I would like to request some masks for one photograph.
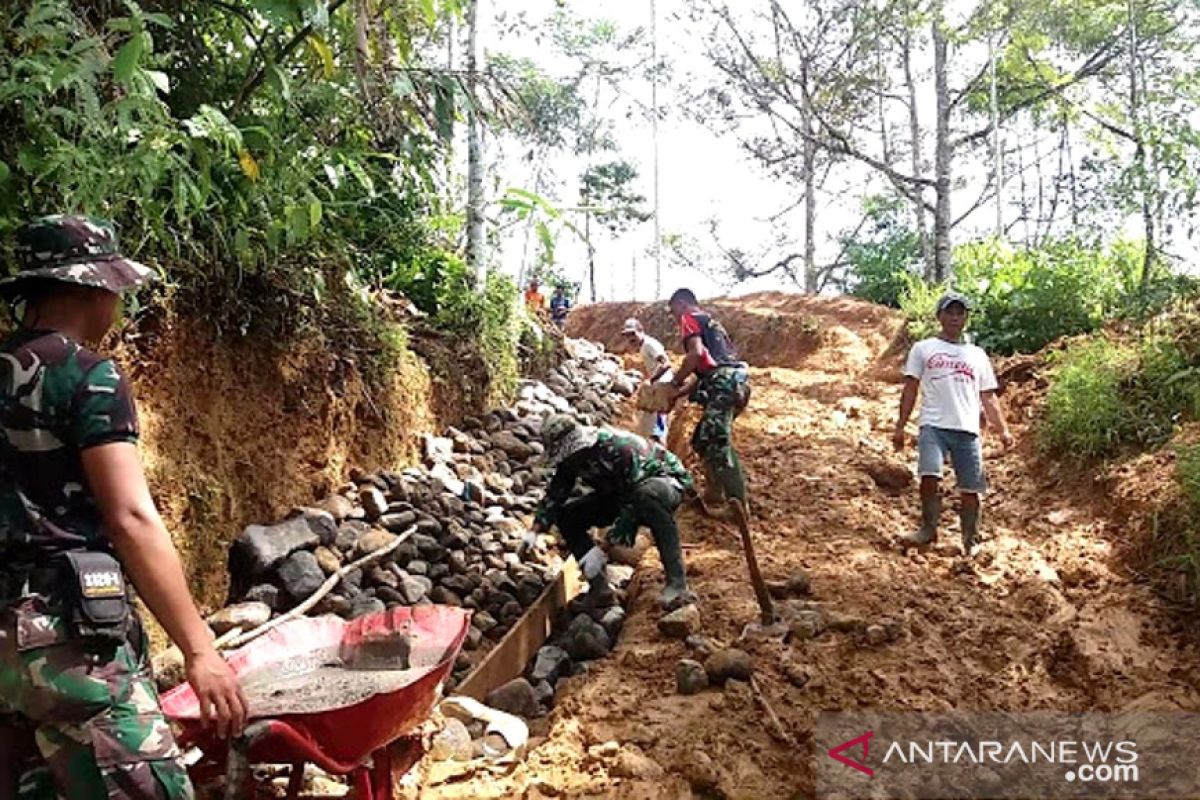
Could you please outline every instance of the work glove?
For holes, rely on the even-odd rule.
[[[585,579],[590,580],[600,574],[607,563],[607,556],[598,546],[594,546],[580,559],[579,564],[580,569]]]
[[[526,557],[531,551],[540,549],[540,544],[538,540],[538,535],[536,531],[529,531],[524,536],[518,548],[517,555],[522,558]]]

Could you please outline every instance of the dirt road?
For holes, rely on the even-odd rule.
[[[1114,547],[1122,534],[1103,518],[1104,498],[1086,475],[1068,474],[1038,457],[1029,436],[1027,406],[1012,408],[1019,446],[988,461],[992,490],[984,508],[985,552],[973,570],[961,569],[954,503],[946,503],[940,549],[924,555],[900,553],[891,542],[918,518],[915,488],[889,494],[864,469],[889,458],[907,465],[916,454],[891,455],[890,434],[899,392],[899,321],[887,311],[848,300],[760,295],[716,308],[755,367],[753,407],[737,424],[737,443],[750,477],[760,561],[768,578],[781,579],[803,570],[811,577],[811,598],[839,624],[810,640],[785,642],[753,640],[738,644],[754,656],[757,680],[794,740],[788,744],[773,738],[748,684],[736,682],[689,697],[675,694],[674,665],[690,653],[683,643],[660,637],[654,601],[663,576],[652,548],[643,559],[629,618],[613,653],[573,682],[537,735],[528,760],[509,775],[490,774],[427,789],[422,797],[694,797],[784,798],[812,796],[813,760],[807,738],[818,711],[862,707],[901,709],[1045,709],[1200,708],[1195,647],[1182,639],[1176,622],[1117,563]],[[735,531],[685,511],[681,517],[690,579],[702,598],[703,634],[732,645],[757,614]],[[593,308],[573,324],[579,334],[609,339],[632,306]],[[870,644],[864,627],[887,621],[900,629],[898,638]],[[678,419],[672,431],[672,445],[685,450],[689,419]],[[660,309],[642,310],[651,330],[667,333]]]

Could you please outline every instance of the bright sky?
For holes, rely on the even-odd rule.
[[[660,87],[660,217],[663,235],[685,235],[698,243],[710,268],[720,267],[720,258],[709,233],[708,220],[718,219],[722,245],[759,255],[781,239],[802,237],[803,225],[800,209],[773,225],[768,218],[798,201],[799,188],[766,174],[741,151],[733,134],[721,135],[689,118],[680,105],[687,98],[684,89],[718,84],[721,78],[709,61],[700,33],[685,19],[693,0],[657,0],[659,55],[671,65],[671,75]],[[598,299],[654,299],[653,223],[648,221],[613,243],[603,234],[595,235]],[[836,249],[833,236],[858,224],[864,190],[881,187],[868,168],[840,167],[821,197],[818,213],[818,260],[831,260]],[[652,199],[653,145],[650,123],[644,114],[634,111],[617,126],[619,154],[639,167],[639,192]],[[612,19],[623,32],[650,25],[650,3],[645,0],[565,0],[567,6],[579,17]],[[532,58],[550,72],[571,73],[573,65],[561,58],[556,64],[551,48],[528,33],[500,38],[494,22],[481,32],[485,49]],[[663,295],[685,284],[703,296],[730,292],[726,278],[720,282],[706,272],[674,266],[663,248]],[[964,184],[955,191],[953,204],[956,215],[974,202],[988,174],[984,162],[956,159],[956,176]],[[582,286],[580,299],[588,299],[585,245],[568,233],[559,237],[558,262]],[[494,174],[501,176],[500,194],[509,186],[531,188],[531,166],[503,153],[493,139],[488,157],[500,160]],[[494,0],[495,13],[524,14],[535,24],[553,14],[557,0]],[[562,154],[551,159],[551,168],[568,180],[558,203],[570,207],[585,160]],[[955,231],[956,241],[992,231],[996,207],[989,201]],[[650,82],[631,79],[622,84],[615,110],[650,105]],[[508,234],[497,257],[506,272],[517,275],[525,249],[522,232]],[[986,47],[974,45],[955,55],[955,66],[972,74],[987,61]],[[786,277],[776,276],[734,286],[734,295],[764,289],[798,290]],[[946,11],[952,25],[966,16],[978,0],[949,0]],[[1007,165],[1006,219],[1014,217],[1016,178]],[[1009,129],[1004,135],[1021,138],[1026,147],[1041,134],[1035,129]],[[921,95],[918,105],[926,125],[933,118],[931,91]],[[763,0],[740,0],[732,5],[740,14],[765,5]],[[1173,248],[1195,259],[1196,242]],[[1131,217],[1127,226],[1129,235],[1140,236],[1140,225]],[[805,0],[792,0],[784,5],[799,14]],[[797,252],[798,243],[774,252]],[[1043,153],[1049,156],[1054,145],[1047,140]],[[918,62],[915,67],[919,74],[929,66]]]
[[[689,234],[707,242],[706,219],[719,218],[729,244],[751,242],[771,236],[772,227],[761,220],[793,201],[791,189],[767,178],[741,153],[734,139],[719,137],[702,125],[688,120],[675,106],[680,99],[674,85],[660,85],[659,102],[668,111],[659,126],[660,154],[660,209],[662,234]],[[597,236],[597,290],[601,299],[654,299],[653,224],[650,220],[615,242]],[[691,73],[712,73],[704,53],[694,41],[688,42],[674,16],[685,9],[686,0],[658,0],[660,54],[673,62],[676,79]],[[620,125],[617,133],[622,155],[639,167],[639,191],[652,201],[653,138],[649,121],[635,115]],[[613,19],[625,30],[650,23],[649,2],[625,0],[568,0],[568,6],[581,16]],[[725,288],[704,273],[671,266],[665,250],[663,256],[663,289],[666,294],[685,284],[702,295],[723,293]],[[583,294],[586,298],[586,250],[573,236],[562,236],[557,255],[575,279],[584,282]],[[508,14],[524,9],[532,20],[550,15],[556,7],[554,0],[508,0],[502,4]],[[543,51],[532,42],[486,40],[489,47],[547,62]],[[520,268],[523,238],[516,236],[505,244],[501,256],[505,271],[515,275]],[[564,155],[556,160],[563,175],[578,175],[585,163]],[[649,108],[650,86],[625,85],[624,92]],[[737,293],[763,288],[784,288],[774,279],[764,286],[739,285]],[[502,171],[518,177],[522,168],[509,166]],[[575,198],[563,197],[562,202],[567,205]]]

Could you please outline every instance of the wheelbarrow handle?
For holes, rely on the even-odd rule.
[[[238,736],[231,739],[229,743],[226,774],[225,800],[236,800],[249,796],[245,790],[251,780],[251,768],[248,755],[254,745],[272,733],[271,720],[262,720],[251,724]]]

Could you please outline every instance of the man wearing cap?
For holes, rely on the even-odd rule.
[[[151,270],[120,255],[112,225],[86,217],[54,216],[33,221],[18,233],[15,251],[21,270],[0,282],[0,295],[11,304],[20,326],[0,346],[0,797],[47,797],[87,800],[91,798],[189,798],[193,792],[170,730],[161,713],[149,670],[146,637],[130,599],[126,575],[184,655],[188,678],[200,699],[205,721],[216,721],[221,736],[241,730],[248,711],[234,674],[213,646],[212,634],[195,609],[177,553],[150,496],[137,450],[138,422],[129,384],[114,363],[84,346],[100,340],[114,323],[121,294],[149,281]],[[16,754],[33,732],[42,764]]]
[[[622,334],[629,347],[640,352],[648,384],[663,383],[669,384],[674,377],[670,360],[664,347],[660,341],[646,333],[638,319],[630,318],[624,324]],[[668,414],[662,410],[643,410],[639,412],[637,434],[665,446],[668,429]]]
[[[921,547],[935,541],[941,509],[940,483],[944,459],[949,456],[955,472],[960,498],[960,514],[963,553],[971,557],[977,552],[980,498],[986,489],[980,434],[981,409],[997,432],[1004,447],[1011,446],[1012,437],[996,397],[997,383],[990,361],[983,350],[962,340],[971,305],[966,297],[952,292],[941,297],[935,309],[941,328],[939,335],[917,342],[909,352],[905,369],[905,380],[893,442],[897,452],[905,448],[905,428],[915,406],[919,390],[922,399],[918,445],[922,525],[915,533],[903,536],[902,543]]]
[[[740,360],[728,332],[716,319],[700,308],[696,296],[690,289],[676,290],[669,302],[670,312],[679,324],[682,344],[685,355],[684,362],[671,381],[677,390],[676,399],[686,396],[703,407],[702,415],[692,436],[692,446],[704,464],[706,482],[704,497],[706,504],[733,501],[746,502],[745,478],[732,441],[732,422],[748,404],[750,393],[748,366]]]
[[[613,544],[631,546],[641,525],[649,526],[660,556],[667,582],[658,600],[665,611],[695,602],[695,597],[688,589],[678,528],[674,516],[686,493],[692,491],[692,478],[677,457],[666,449],[626,431],[585,427],[567,414],[549,416],[541,426],[547,461],[556,471],[536,512],[534,527],[523,544],[526,549],[536,544],[536,535],[557,526],[589,585],[589,601],[597,607],[612,602],[612,591],[604,570],[608,558],[589,533],[592,527],[612,526],[608,538]],[[577,486],[587,491],[575,497]]]

